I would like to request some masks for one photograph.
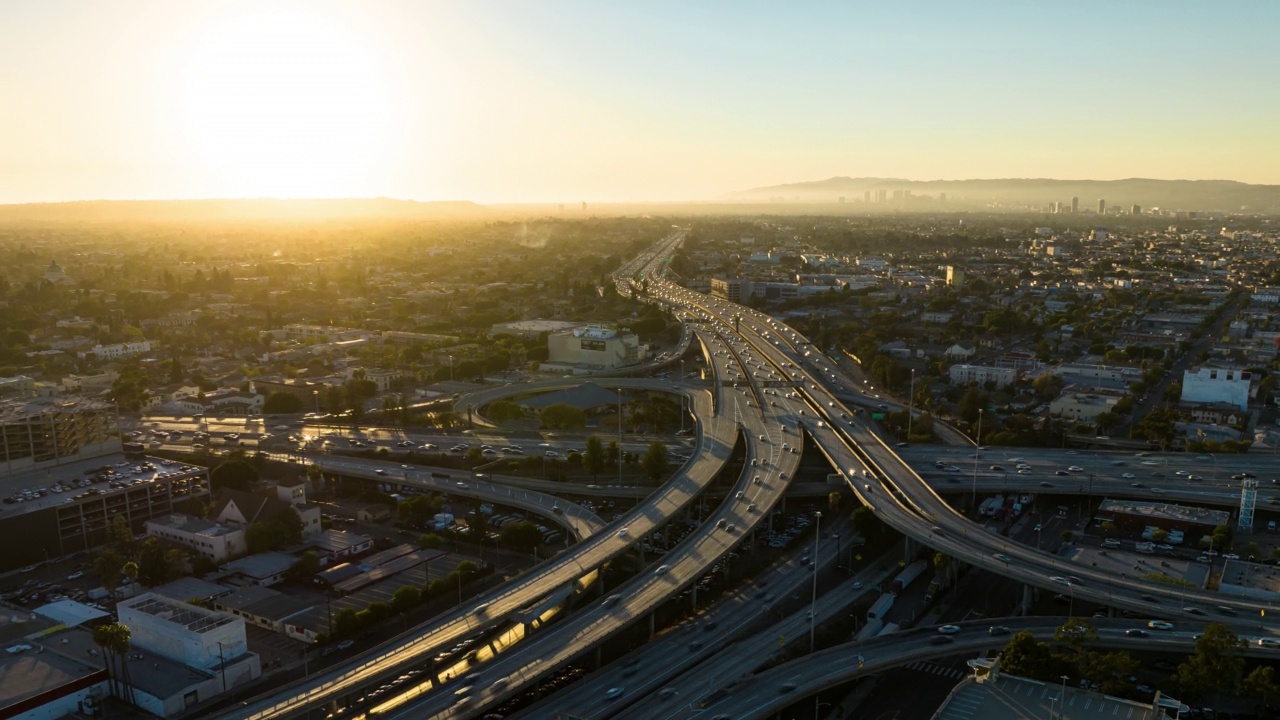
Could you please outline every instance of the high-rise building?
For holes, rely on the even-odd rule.
[[[965,282],[965,274],[963,269],[949,265],[946,268],[946,284],[951,287],[954,287],[958,289],[963,287]]]
[[[865,190],[863,199],[864,203],[871,203],[871,190]]]
[[[945,203],[947,199],[947,193],[945,192],[940,192],[939,195],[939,202],[941,203]]]
[[[1079,196],[1073,196],[1071,202],[1071,211],[1073,214],[1079,212]]]
[[[1141,206],[1137,204],[1133,204],[1131,207],[1131,215],[1136,216],[1141,215]]]
[[[1106,203],[1105,199],[1098,199],[1098,209],[1097,211],[1099,215],[1105,215]]]

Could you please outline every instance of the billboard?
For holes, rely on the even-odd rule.
[[[606,350],[606,342],[602,340],[592,339],[580,339],[580,349],[597,352],[602,352]]]

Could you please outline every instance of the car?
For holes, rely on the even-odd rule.
[[[797,685],[793,683],[785,683],[779,687],[779,694],[786,694],[794,691],[797,687]]]
[[[1011,630],[1006,626],[992,626],[988,628],[988,634],[994,636],[1010,634]]]
[[[1125,635],[1131,637],[1148,637],[1149,634],[1144,630],[1136,628],[1131,628],[1125,631]]]
[[[1159,601],[1154,595],[1148,594],[1144,594],[1140,596],[1142,600],[1147,601],[1145,602],[1159,603]]]
[[[1005,472],[1005,468],[999,465],[992,465],[988,468],[992,471],[997,472]]]
[[[863,587],[863,583],[860,581],[855,581],[852,586],[855,590],[861,589]]]
[[[1188,606],[1181,609],[1185,613],[1200,616],[1206,615],[1205,611],[1199,608],[1193,607]]]
[[[1125,472],[1127,473],[1123,473],[1122,478],[1127,479],[1135,479],[1136,477],[1135,473],[1129,472]]]
[[[1052,483],[1046,482],[1040,482],[1040,487],[1046,488],[1050,488],[1054,487]]]
[[[662,576],[667,574],[670,570],[670,565],[663,564],[656,568],[654,574],[657,576]]]
[[[1171,631],[1174,629],[1174,625],[1170,622],[1158,620],[1151,620],[1147,623],[1147,627],[1151,629],[1165,631]]]
[[[1032,473],[1031,469],[1027,469],[1023,468],[1025,469],[1019,469],[1015,472],[1020,475],[1031,475]]]
[[[947,635],[935,635],[929,638],[930,644],[935,645],[949,644],[953,642],[953,638]]]
[[[350,648],[354,646],[354,640],[344,640],[336,645],[338,650],[345,650]]]
[[[958,625],[948,624],[937,627],[937,632],[944,635],[951,635],[959,633],[961,629]]]
[[[1070,473],[1064,470],[1059,470],[1055,471],[1055,476],[1068,476],[1071,474]]]
[[[998,560],[1007,563],[1011,562],[1012,558],[1008,555],[1003,553],[997,553],[992,556]]]
[[[1280,647],[1280,639],[1267,637],[1257,638],[1257,645],[1260,647],[1266,647],[1273,648]]]
[[[1079,466],[1072,465],[1067,468],[1068,471],[1072,473],[1077,473],[1084,472],[1083,468]]]
[[[1070,578],[1059,576],[1052,576],[1048,578],[1054,582],[1060,584],[1069,586],[1073,584]]]
[[[1135,482],[1130,484],[1130,487],[1138,489],[1146,488],[1144,484],[1140,482]]]
[[[379,469],[375,469],[375,473],[379,475],[386,475],[386,471],[381,468],[377,468]]]
[[[1233,553],[1227,553],[1221,556],[1228,560],[1236,560],[1240,559],[1240,555]]]
[[[79,579],[85,575],[82,571],[77,571],[72,573],[65,578],[70,581]]]
[[[622,687],[613,687],[606,690],[605,697],[608,699],[615,699],[621,696],[626,690]]]
[[[956,473],[961,471],[960,467],[953,465],[949,465],[944,468],[946,472]]]

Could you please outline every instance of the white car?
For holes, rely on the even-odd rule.
[[[1049,579],[1054,582],[1060,584],[1069,586],[1072,585],[1072,581],[1068,578],[1059,576],[1051,576]]]
[[[944,635],[951,635],[959,633],[961,630],[960,626],[947,624],[937,627],[937,632]]]
[[[1122,478],[1131,480],[1136,478],[1136,475],[1130,472],[1125,472],[1127,473],[1123,473]]]
[[[1157,620],[1152,620],[1148,622],[1147,627],[1151,629],[1165,631],[1171,631],[1174,629],[1174,625],[1170,622]]]

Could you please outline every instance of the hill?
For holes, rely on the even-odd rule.
[[[975,206],[1001,205],[1034,208],[1042,208],[1056,201],[1069,207],[1072,197],[1079,197],[1081,210],[1096,210],[1098,199],[1105,199],[1109,207],[1128,208],[1135,203],[1146,209],[1267,213],[1280,213],[1280,185],[1258,185],[1226,180],[1166,180],[1135,178],[1109,181],[1042,179],[983,179],[918,181],[889,178],[864,178],[834,177],[830,179],[762,187],[730,193],[728,197],[738,200],[835,203],[842,195],[849,202],[862,202],[865,192],[885,190],[890,199],[895,191],[910,191],[913,196],[928,196],[935,199],[941,193],[946,193],[948,203]]]

